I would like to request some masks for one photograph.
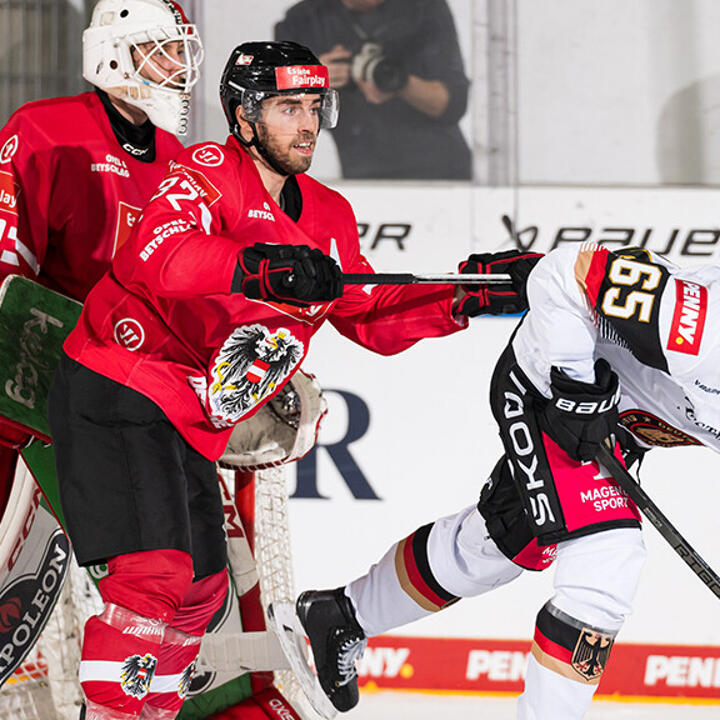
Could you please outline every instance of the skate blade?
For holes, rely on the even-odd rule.
[[[290,602],[276,602],[269,605],[267,611],[270,627],[277,635],[280,645],[295,676],[309,703],[318,714],[327,720],[332,720],[338,713],[322,689],[318,679],[308,662],[308,648],[303,628],[296,614],[294,604]]]

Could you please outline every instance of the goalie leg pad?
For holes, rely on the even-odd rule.
[[[219,712],[213,716],[214,720],[276,720],[280,718],[284,720],[303,720],[300,716],[286,699],[276,688],[271,686],[266,689],[229,708]]]
[[[196,667],[196,662],[203,634],[215,612],[222,606],[228,587],[227,571],[223,571],[202,579],[192,584],[185,596],[172,621],[172,626],[167,628],[158,655],[158,663],[141,717],[143,720],[147,719],[162,720],[176,717],[188,693]]]

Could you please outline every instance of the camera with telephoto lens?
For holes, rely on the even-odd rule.
[[[354,55],[351,61],[351,73],[353,80],[371,82],[380,90],[384,92],[395,92],[401,89],[406,85],[408,78],[408,73],[400,63],[388,57],[380,45],[372,42],[367,42],[362,47],[360,51]]]

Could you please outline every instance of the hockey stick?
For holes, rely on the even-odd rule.
[[[511,282],[511,275],[499,273],[491,274],[422,274],[400,273],[367,273],[361,274],[343,273],[343,282],[347,285],[394,285],[417,284],[495,284]]]
[[[599,449],[596,460],[601,465],[608,470],[617,483],[635,503],[675,551],[688,565],[691,569],[713,593],[716,597],[720,598],[720,578],[687,541],[634,479],[612,452],[607,445],[603,444]]]

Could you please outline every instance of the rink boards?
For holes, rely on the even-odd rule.
[[[382,689],[442,692],[476,693],[521,693],[530,649],[529,641],[383,636],[372,639],[358,667],[361,687]],[[622,696],[626,699],[679,699],[720,703],[720,649],[715,647],[625,644],[618,644],[613,648],[612,659],[604,675],[598,692],[600,696]]]

